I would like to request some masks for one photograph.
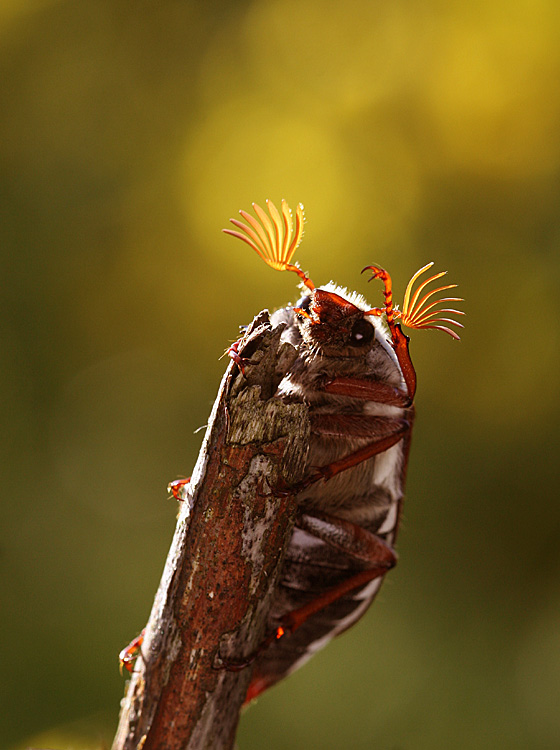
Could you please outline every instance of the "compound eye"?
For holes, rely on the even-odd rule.
[[[306,295],[301,298],[300,299],[295,306],[296,307],[301,309],[306,312],[309,312],[309,310],[311,303],[311,295]]]
[[[369,322],[362,318],[356,321],[352,329],[350,344],[353,346],[364,346],[368,344],[373,340],[375,333],[374,328]]]

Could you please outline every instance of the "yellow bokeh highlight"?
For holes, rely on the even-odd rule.
[[[337,200],[345,188],[346,177],[339,143],[332,133],[303,117],[268,106],[262,101],[252,101],[247,98],[216,106],[204,121],[204,126],[189,135],[181,180],[189,225],[201,242],[207,243],[212,228],[220,228],[240,207],[269,198],[277,202],[284,197],[290,203],[304,202],[306,210],[311,210],[305,196],[312,196],[313,222],[318,227],[330,225],[329,216],[337,215]]]
[[[480,8],[476,17],[464,9],[465,23],[441,23],[440,45],[425,78],[426,102],[441,140],[442,154],[448,162],[462,168],[513,177],[552,172],[560,165],[560,140],[557,136],[560,123],[560,110],[557,97],[550,97],[551,90],[560,73],[557,56],[558,39],[554,23],[558,18],[558,4],[544,1],[495,3]]]

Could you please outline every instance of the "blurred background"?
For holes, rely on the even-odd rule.
[[[381,289],[359,275],[363,266],[377,262],[392,272],[398,301],[412,272],[432,259],[461,287],[467,326],[460,344],[437,332],[412,332],[411,350],[418,374],[417,415],[399,549],[400,561],[368,615],[294,676],[263,696],[241,719],[238,748],[381,748],[389,750],[448,748],[552,749],[560,747],[560,507],[558,496],[560,205],[560,8],[556,0],[329,2],[306,0],[245,1],[5,0],[0,7],[0,243],[2,298],[0,364],[2,517],[0,532],[0,745],[5,748],[107,748],[114,734],[125,680],[118,675],[117,653],[146,622],[174,529],[176,504],[166,498],[166,482],[190,473],[226,361],[219,356],[256,312],[297,300],[296,278],[271,271],[249,248],[219,232],[240,209],[268,198],[306,205],[306,237],[296,257],[318,285],[331,280],[366,293],[371,305],[381,304]]]

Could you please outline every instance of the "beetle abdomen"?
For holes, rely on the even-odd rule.
[[[276,641],[257,659],[252,679],[256,686],[260,682],[264,683],[257,693],[270,686],[305,664],[314,654],[325,646],[335,637],[357,622],[371,605],[383,581],[383,577],[379,577],[339,598],[315,614],[287,638]],[[366,567],[336,552],[325,543],[296,527],[286,554],[282,575],[271,613],[271,627],[285,614],[308,604]],[[398,522],[397,514],[389,511],[381,527],[391,523],[391,530],[378,536],[391,545]]]

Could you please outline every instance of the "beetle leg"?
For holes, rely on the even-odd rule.
[[[412,400],[408,394],[398,388],[389,385],[380,381],[349,377],[335,377],[325,382],[322,390],[330,394],[339,395],[346,395],[352,397],[398,407],[407,408],[412,405]]]
[[[226,350],[226,354],[234,361],[239,368],[244,377],[245,375],[244,365],[250,360],[247,358],[241,357],[238,352],[239,346],[244,337],[242,337],[236,341]]]
[[[241,671],[252,664],[274,641],[280,639],[286,632],[283,627],[278,627],[270,633],[269,633],[251,654],[244,658],[237,660],[226,658],[219,655],[216,663],[215,668],[233,672]]]
[[[237,365],[245,378],[245,366],[251,363],[251,358],[254,352],[258,349],[259,343],[262,339],[263,333],[267,329],[267,325],[261,321],[255,327],[249,326],[245,327],[245,331],[242,336],[233,343],[225,352]]]
[[[393,435],[400,430],[408,427],[408,420],[401,418],[371,415],[333,414],[319,414],[310,414],[311,428],[314,434],[318,434],[322,436],[348,438],[361,438],[376,441]]]
[[[387,323],[391,336],[391,342],[399,363],[406,384],[409,397],[413,400],[416,389],[416,374],[409,353],[409,337],[403,333],[400,325],[395,322],[395,316],[399,314],[393,306],[392,283],[389,273],[384,269],[378,266],[368,266],[362,270],[362,273],[367,270],[373,271],[369,281],[378,278],[384,283],[385,308],[374,308],[365,314],[379,316],[385,313]]]
[[[384,575],[397,564],[397,556],[392,547],[376,535],[360,526],[349,521],[316,511],[302,515],[296,523],[297,527],[318,538],[333,548],[367,567],[317,597],[305,605],[284,615],[276,632],[276,639],[287,633],[292,633],[305,623],[308,618],[357,588]]]
[[[416,373],[409,352],[409,337],[403,333],[400,325],[393,322],[390,326],[392,341],[392,345],[398,360],[406,384],[409,397],[412,402],[416,391]]]
[[[182,488],[191,482],[191,477],[182,479],[174,480],[168,484],[167,490],[169,491],[178,502],[182,502],[184,499],[182,492]]]
[[[383,565],[388,569],[396,565],[396,554],[392,548],[376,534],[355,523],[343,518],[316,510],[309,510],[300,514],[295,525],[300,529],[319,539],[338,551],[348,556],[353,560],[373,567]]]
[[[322,513],[315,512],[302,514],[296,523],[297,527],[318,538],[337,550],[365,566],[363,570],[356,573],[301,607],[285,614],[280,618],[278,626],[268,634],[255,651],[245,658],[236,662],[222,660],[222,666],[229,671],[240,671],[251,664],[275,641],[295,631],[305,623],[307,619],[352,591],[387,573],[397,563],[397,557],[392,547],[376,535],[349,521]],[[247,700],[250,700],[267,687],[263,684],[262,690],[250,689]]]
[[[122,675],[123,666],[128,672],[132,672],[134,663],[140,652],[140,648],[143,642],[144,638],[145,629],[143,629],[140,635],[133,639],[128,646],[121,650],[119,654],[119,666]]]
[[[410,433],[412,425],[407,419],[395,420],[401,425],[384,437],[375,440],[369,444],[339,459],[321,467],[316,467],[309,476],[290,488],[292,491],[297,494],[321,479],[328,480],[340,472],[356,466],[366,460],[387,450],[397,444]]]

